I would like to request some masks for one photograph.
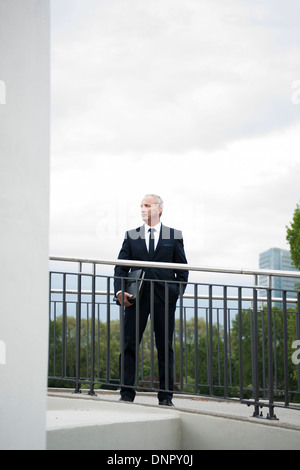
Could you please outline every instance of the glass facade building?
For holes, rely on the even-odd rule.
[[[297,271],[297,269],[293,266],[291,258],[290,251],[277,248],[272,248],[267,251],[260,254],[259,257],[259,268],[269,270]],[[296,298],[295,288],[295,284],[299,284],[299,279],[295,278],[273,277],[272,280],[273,297],[282,297],[282,290],[288,291],[288,297],[292,298]],[[268,279],[264,276],[260,276],[260,285],[267,287],[268,283]],[[274,305],[280,306],[283,304],[278,303]]]

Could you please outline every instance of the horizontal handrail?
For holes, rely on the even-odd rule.
[[[56,294],[61,294],[66,293],[64,294],[75,295],[79,293],[78,289],[55,289],[51,288],[51,293]],[[219,295],[214,295],[210,296],[205,294],[198,294],[196,297],[199,300],[210,300],[208,299],[223,301],[225,296]],[[96,296],[107,296],[108,292],[103,290],[96,290],[95,293]],[[238,301],[239,297],[237,296],[229,295],[225,298],[230,301]],[[80,290],[81,295],[91,295],[94,293],[90,290]],[[195,299],[194,295],[185,293],[183,296],[184,299],[191,299],[191,300]],[[241,300],[250,302],[253,301],[253,297],[247,296],[242,296]],[[297,304],[297,298],[287,298],[286,301],[288,303],[292,303]],[[283,299],[280,297],[272,297],[272,302],[282,302]],[[266,302],[266,297],[258,297],[257,300],[259,302]],[[110,290],[109,295],[113,296],[114,292]]]
[[[166,263],[149,261],[127,260],[119,260],[121,259],[109,260],[83,259],[77,258],[67,258],[51,256],[49,259],[52,261],[56,261],[77,263],[86,264],[93,264],[132,267],[140,267],[164,269],[183,270],[212,273],[227,274],[262,276],[283,277],[300,278],[300,272],[298,271],[265,270],[261,269],[255,270],[243,269],[219,268],[195,266],[189,264],[175,263]]]

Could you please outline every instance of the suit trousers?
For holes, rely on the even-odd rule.
[[[174,363],[173,352],[173,333],[174,335],[176,301],[169,302],[167,311],[168,317],[168,333],[167,337],[168,343],[168,367],[169,383],[166,388],[165,371],[165,302],[159,301],[154,297],[154,317],[153,322],[156,346],[158,354],[158,363],[160,387],[158,394],[158,399],[161,400],[168,398],[172,399],[173,393],[173,367]],[[135,395],[134,385],[136,376],[136,305],[130,307],[126,307],[124,317],[124,373],[123,378],[121,368],[122,361],[122,350],[120,356],[120,377],[123,382],[121,389],[121,396],[128,396],[134,399]],[[150,312],[150,290],[148,285],[148,288],[144,289],[142,297],[139,303],[139,317],[138,321],[139,325],[139,345],[145,330]]]

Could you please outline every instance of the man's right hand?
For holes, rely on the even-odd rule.
[[[132,296],[133,295],[126,292],[124,292],[124,306],[127,307],[131,307],[133,304],[127,299],[130,299]],[[120,292],[117,296],[120,303],[121,305],[122,303],[122,292]]]

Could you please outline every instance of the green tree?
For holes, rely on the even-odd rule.
[[[196,324],[194,317],[187,320],[186,325],[176,318],[174,346],[176,390],[191,393],[206,395],[210,393],[209,381],[212,380],[213,394],[217,396],[224,396],[225,341],[227,337],[227,383],[229,396],[239,396],[239,369],[242,364],[243,376],[244,397],[252,397],[253,375],[253,343],[254,321],[253,310],[242,310],[240,326],[238,317],[232,319],[230,330],[224,336],[224,327],[220,324],[208,325],[203,317],[198,317]],[[64,323],[62,315],[50,321],[49,366],[49,386],[70,386],[70,379],[76,377],[76,319],[68,315]],[[275,389],[283,391],[285,374],[288,373],[289,390],[294,391],[298,390],[298,367],[292,362],[293,342],[297,337],[296,330],[297,307],[289,308],[287,314],[287,336],[288,368],[285,372],[284,357],[284,334],[283,311],[277,307],[273,307],[271,314],[272,326],[272,349]],[[120,325],[118,319],[109,323],[96,320],[95,327],[95,364],[94,373],[97,387],[115,387],[119,379]],[[260,389],[268,388],[268,312],[266,306],[257,313],[257,329],[258,379]],[[147,325],[140,351],[139,387],[149,388],[151,375],[151,349],[153,344],[154,352],[154,386],[158,386],[158,364],[154,338],[152,343],[150,323]],[[82,318],[80,336],[80,377],[87,380],[91,375],[92,326],[91,319]],[[239,346],[239,327],[241,327],[242,351]],[[295,400],[298,396],[293,393],[291,398]],[[212,350],[211,363],[208,356]],[[276,399],[281,399],[281,391]],[[109,358],[109,371],[106,367]],[[210,374],[210,364],[212,369],[212,378]],[[63,342],[63,331],[66,336]],[[89,388],[88,384],[81,387]],[[197,326],[197,335],[194,333]]]
[[[284,364],[284,343],[283,320],[283,313],[281,309],[277,307],[273,307],[271,314],[272,324],[272,353],[274,373],[274,385],[276,390],[283,390],[285,373]],[[242,323],[241,327],[242,335],[242,347],[243,385],[251,389],[253,382],[253,347],[254,319],[252,310],[243,310],[242,315]],[[268,389],[268,315],[267,308],[265,307],[257,314],[257,340],[258,380],[260,389],[263,389],[264,383]],[[297,390],[297,368],[293,363],[291,358],[293,353],[292,344],[296,337],[296,322],[297,308],[289,308],[287,312],[287,338],[288,368],[287,372],[289,384],[289,389],[293,391]],[[239,369],[239,345],[238,341],[239,331],[239,320],[237,318],[233,320],[232,339],[231,350],[232,348],[232,359],[235,366],[235,374],[233,374],[233,383],[238,385],[239,381],[238,373]]]
[[[296,268],[300,270],[300,206],[298,203],[294,213],[293,220],[290,224],[290,227],[286,226],[287,234],[286,238],[290,246],[291,256],[293,263]]]

